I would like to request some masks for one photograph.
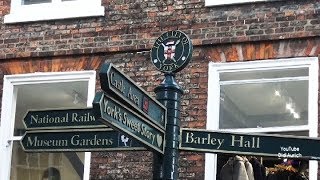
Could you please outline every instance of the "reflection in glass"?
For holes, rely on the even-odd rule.
[[[14,136],[23,136],[25,129],[24,119],[26,115],[29,111],[36,110],[64,109],[85,108],[87,107],[87,99],[86,99],[88,91],[88,82],[84,81],[74,82],[46,83],[27,85],[20,85],[18,88],[16,108]],[[77,102],[75,102],[75,95],[77,95]],[[44,117],[38,117],[41,118],[46,118]]]
[[[62,180],[79,180],[84,175],[78,173],[80,172],[84,173],[82,168],[79,172],[79,162],[83,163],[84,157],[84,153],[43,153],[45,152],[39,153],[25,153],[20,145],[19,141],[15,141],[13,144],[11,170],[11,175],[10,180],[43,180],[44,177],[58,177],[58,173]],[[77,166],[74,162],[78,162]],[[76,157],[78,161],[75,160]]]
[[[220,115],[219,128],[222,129],[245,128],[256,128],[275,127],[288,126],[307,125],[308,121],[308,80],[301,80],[299,81],[275,82],[263,83],[241,84],[235,84],[221,85],[220,98]]]
[[[308,76],[309,74],[308,68],[292,68],[290,69],[286,69],[285,71],[282,69],[275,69],[269,70],[271,69],[258,70],[254,70],[231,72],[224,72],[220,73],[220,80],[223,81],[238,80],[257,79],[265,79],[282,78],[295,77],[299,77]]]

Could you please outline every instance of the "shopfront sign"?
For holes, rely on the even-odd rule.
[[[115,131],[109,128],[105,128],[101,129],[75,129],[66,131],[66,130],[61,131],[57,130],[35,131],[27,131],[20,142],[25,152],[65,152],[70,151],[74,152],[93,151],[109,151],[132,150],[146,150],[143,146],[135,140],[117,131]]]
[[[152,149],[163,154],[164,152],[165,131],[152,123],[147,119],[120,103],[103,92],[97,92],[94,99],[93,104],[93,108],[95,112],[95,116],[105,124],[113,128],[125,133],[134,138],[143,144]]]
[[[283,158],[296,158],[316,160],[320,160],[320,138],[314,138],[291,136],[277,135],[255,134],[233,133],[228,132],[214,131],[195,129],[181,129],[181,134],[180,149],[182,150],[193,151],[217,153],[223,153],[245,155],[252,155],[269,156]]]
[[[141,114],[147,118],[153,123],[154,123],[163,129],[165,129],[166,119],[166,108],[162,104],[152,97],[142,88],[137,85],[134,81],[119,70],[110,63],[103,64],[99,74],[100,76],[100,81],[102,90],[110,94],[118,96],[119,98],[115,97],[119,102],[127,104],[132,107],[131,109]]]
[[[94,115],[92,108],[87,108],[85,109],[62,109],[40,110],[34,110],[28,111],[23,120],[24,125],[27,130],[46,129],[63,129],[78,128],[76,129],[83,128],[96,128],[107,127],[99,121],[97,121]]]

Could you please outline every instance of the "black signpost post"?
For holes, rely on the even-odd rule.
[[[183,93],[182,89],[179,86],[176,82],[173,74],[166,74],[164,82],[159,86],[155,90],[158,100],[164,104],[167,108],[167,113],[168,111],[167,118],[166,138],[166,142],[165,153],[163,158],[155,157],[156,158],[160,158],[156,161],[163,161],[163,179],[178,179],[179,157],[179,141],[180,121],[180,117],[181,97]],[[159,177],[154,178],[158,179]]]

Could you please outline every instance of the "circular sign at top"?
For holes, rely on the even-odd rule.
[[[180,71],[188,64],[191,59],[192,55],[192,43],[189,37],[181,31],[177,30],[175,31],[169,31],[164,33],[156,40],[152,49],[151,50],[151,60],[155,67],[162,72],[171,73],[175,73]]]

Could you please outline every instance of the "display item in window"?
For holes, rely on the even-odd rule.
[[[247,158],[239,156],[230,157],[226,164],[222,167],[220,174],[220,179],[225,180],[254,180],[253,169],[252,165],[251,164],[248,160]]]

